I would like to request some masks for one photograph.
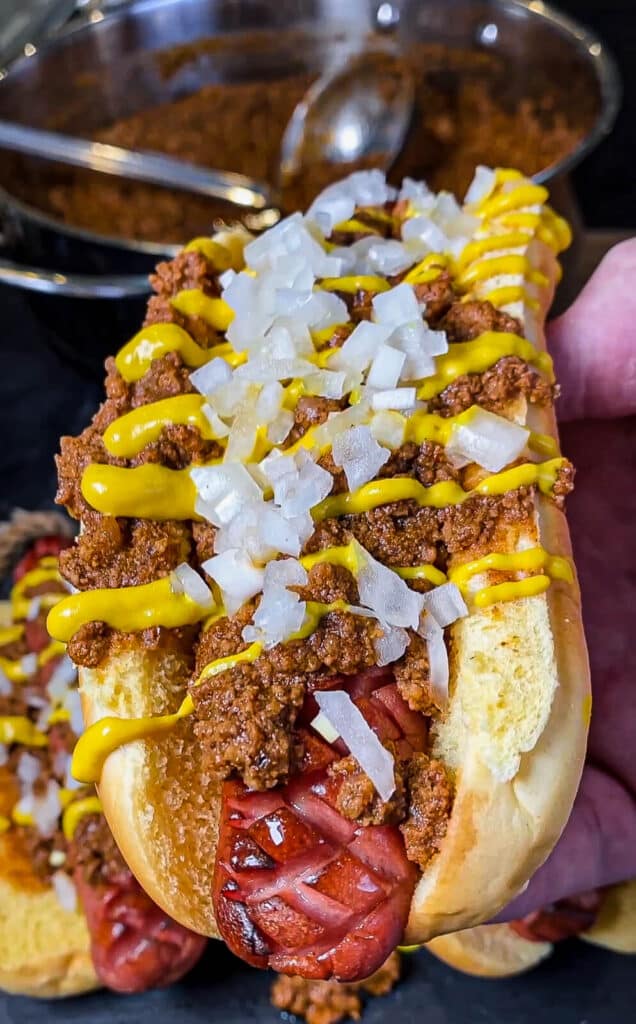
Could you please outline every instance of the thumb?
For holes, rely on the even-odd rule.
[[[558,415],[561,420],[619,417],[636,413],[636,237],[617,245],[608,252],[580,294],[567,311],[548,326],[548,344],[554,359],[558,379],[562,385],[563,395],[558,404]]]
[[[572,814],[556,847],[544,864],[532,878],[526,890],[514,899],[494,920],[507,921],[518,919],[533,911],[564,898],[636,877],[636,802],[628,790],[615,777],[588,763],[585,769]]]

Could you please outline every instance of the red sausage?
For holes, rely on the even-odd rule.
[[[238,780],[225,783],[214,885],[215,912],[222,937],[233,952],[251,964],[317,979],[360,980],[373,973],[402,939],[417,875],[414,865],[407,860],[399,829],[393,826],[361,826],[343,817],[335,806],[334,780],[327,776],[327,767],[341,755],[340,745],[331,746],[314,733],[303,730],[305,753],[301,772],[285,785],[264,793],[250,791]],[[376,672],[350,680],[340,676],[330,687],[350,687],[359,708],[380,737],[395,739],[411,748],[422,749],[426,739],[425,731],[414,728],[408,709],[398,694],[390,672]],[[315,712],[309,695],[299,721],[307,723]]]
[[[91,952],[96,972],[103,985],[115,991],[125,993],[141,992],[151,988],[168,986],[178,980],[194,966],[202,954],[207,942],[205,938],[188,930],[171,919],[143,891],[128,870],[111,882],[94,885],[87,882],[81,869],[76,869],[74,879],[87,921],[91,937]]]
[[[510,925],[517,934],[531,941],[544,942],[557,942],[577,935],[587,930],[594,924],[602,902],[602,894],[598,889],[593,891],[564,899],[532,913],[520,920],[511,922]]]
[[[46,556],[57,556],[64,549],[72,545],[73,541],[71,538],[56,536],[45,536],[37,539],[15,566],[13,572],[13,579],[16,583],[28,572],[35,568],[39,560]]]

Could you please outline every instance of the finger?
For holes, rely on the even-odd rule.
[[[552,854],[531,880],[527,889],[507,906],[494,920],[500,921],[514,920],[559,899],[631,878],[636,877],[636,803],[630,793],[615,779],[598,768],[588,765],[585,769],[573,812],[561,838]]]
[[[563,420],[590,417],[615,417],[633,414],[636,410],[636,238],[618,244],[608,252],[572,306],[548,326],[548,343],[555,362],[557,377],[562,384],[563,394],[558,404],[558,416]]]

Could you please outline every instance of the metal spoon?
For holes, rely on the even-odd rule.
[[[383,44],[348,57],[314,83],[294,110],[283,137],[281,148],[279,185],[283,188],[312,164],[321,163],[348,165],[362,160],[385,171],[389,168],[402,147],[413,112],[415,88],[412,73],[399,59],[399,52],[392,44]]]
[[[262,210],[270,204],[273,190],[264,183],[237,173],[207,169],[182,160],[158,154],[134,151],[117,146],[84,140],[7,121],[0,119],[0,147],[30,155],[129,179],[133,179],[187,191],[224,200],[242,207]]]
[[[369,157],[376,166],[388,168],[401,148],[413,109],[414,89],[411,75],[387,47],[365,50],[321,76],[310,88],[295,109],[286,129],[281,145],[279,183],[281,187],[312,163],[349,164]],[[150,152],[141,152],[52,132],[0,119],[0,147],[26,154],[125,178],[138,180],[221,199],[260,212],[281,202],[275,188],[244,175],[200,167],[182,160]]]

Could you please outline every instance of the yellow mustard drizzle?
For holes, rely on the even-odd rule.
[[[98,589],[70,595],[56,605],[48,615],[47,630],[58,641],[67,642],[82,625],[95,621],[104,622],[112,628],[126,632],[134,632],[153,627],[177,628],[198,623],[209,613],[209,607],[205,608],[195,602],[185,593],[174,593],[169,577],[164,577],[146,584],[112,589]]]
[[[11,820],[4,815],[0,815],[0,835],[1,835],[8,831],[11,827]]]
[[[407,272],[403,279],[403,283],[415,285],[429,282],[436,279],[440,274],[444,270],[451,266],[451,259],[448,255],[439,253],[431,253]]]
[[[475,212],[485,220],[492,220],[505,213],[536,205],[543,206],[548,198],[548,191],[542,186],[529,183],[524,183],[507,192],[499,192],[486,198],[477,204]],[[500,182],[504,183],[500,177]]]
[[[317,287],[326,291],[337,291],[350,294],[354,294],[359,291],[372,292],[378,293],[390,290],[391,287],[386,279],[382,277],[373,275],[357,275],[353,276],[346,276],[335,278],[324,278],[318,283]]]
[[[171,323],[159,323],[142,328],[119,352],[115,358],[116,368],[126,383],[133,383],[141,379],[150,368],[153,361],[171,352],[178,353],[186,366],[192,369],[198,368],[214,358],[219,357],[223,358],[232,366],[240,365],[245,359],[242,353],[235,353],[227,341],[206,350],[197,344],[183,328]]]
[[[309,572],[315,565],[327,563],[344,567],[355,577],[360,570],[361,566],[356,547],[352,541],[348,545],[329,547],[300,558],[300,563]],[[442,571],[431,565],[424,564],[412,567],[391,566],[392,570],[406,580],[416,580],[425,579],[438,586],[448,579]]]
[[[194,707],[191,698],[187,696],[176,713],[162,716],[150,716],[133,719],[122,719],[114,717],[105,717],[92,725],[80,737],[73,753],[71,770],[74,778],[81,783],[99,783],[104,763],[109,755],[122,746],[131,742],[167,733],[182,719],[193,713]]]
[[[0,743],[8,745],[16,743],[34,747],[45,747],[48,743],[46,735],[36,728],[29,718],[25,716],[0,716]]]
[[[197,429],[204,440],[216,440],[222,444],[226,443],[216,436],[207,418],[202,410],[206,400],[200,394],[185,394],[143,405],[120,417],[111,423],[103,435],[104,444],[109,454],[117,457],[130,458],[140,453],[146,445],[157,441],[166,427],[173,424],[192,426]]]
[[[535,268],[526,256],[518,254],[509,254],[501,256],[495,256],[473,262],[460,272],[454,282],[461,292],[468,290],[478,283],[496,276],[513,275],[522,275],[526,280],[541,286],[545,286],[549,283],[547,277]]]
[[[529,240],[527,232],[518,231],[505,234],[496,234],[473,240],[466,245],[456,261],[457,268],[461,270],[487,253],[494,251],[527,247]]]
[[[513,600],[519,597],[532,596],[543,592],[549,588],[552,579],[559,579],[571,584],[575,579],[570,561],[566,558],[549,554],[542,546],[507,554],[495,552],[453,568],[449,573],[449,579],[465,593],[469,580],[475,576],[489,571],[512,572],[533,572],[541,569],[541,575],[531,576],[521,580],[501,583],[479,589],[471,598],[476,607],[485,608],[497,602]]]
[[[193,239],[184,246],[183,252],[197,252],[203,255],[208,262],[213,266],[216,271],[223,272],[229,269],[233,266],[233,261],[231,252],[222,245],[210,238],[205,236],[201,236]]]
[[[233,311],[224,299],[207,296],[200,288],[180,290],[170,301],[173,308],[185,316],[200,318],[216,330],[224,333],[232,322],[234,315]]]
[[[91,814],[98,814],[102,812],[103,808],[100,800],[97,796],[93,795],[69,803],[64,810],[62,817],[62,827],[63,833],[68,842],[72,839],[82,818]]]
[[[262,644],[258,642],[253,642],[244,650],[235,654],[226,656],[211,662],[203,669],[197,680],[195,685],[199,685],[207,679],[228,671],[240,664],[250,663],[255,662],[262,652],[263,648]]]
[[[210,351],[199,346],[184,329],[175,324],[161,323],[144,327],[125,345],[121,349],[115,358],[116,368],[126,383],[133,383],[141,379],[149,369],[152,362],[170,352],[177,352],[189,368],[197,368],[205,364],[210,358]]]
[[[15,624],[7,627],[0,628],[0,648],[20,640],[24,634],[24,624]]]
[[[23,683],[28,681],[30,674],[24,670],[23,659],[9,659],[0,655],[0,669],[12,683]],[[51,660],[65,653],[65,645],[54,641],[46,646],[36,657],[36,665],[38,669],[44,666]]]
[[[42,584],[53,582],[63,583],[57,567],[57,559],[53,556],[46,556],[38,562],[38,566],[25,574],[13,587],[10,594],[10,600],[12,612],[12,617],[16,620],[24,619],[28,615],[31,604],[34,598],[25,596],[28,591]],[[45,593],[38,596],[38,600],[41,608],[50,607],[60,600],[60,593]]]
[[[523,486],[537,485],[543,494],[550,494],[555,483],[560,469],[565,465],[566,459],[557,458],[541,463],[528,463],[486,477],[470,490],[466,491],[455,482],[445,481],[426,487],[413,478],[401,477],[372,481],[354,491],[328,497],[313,509],[312,514],[315,521],[351,514],[363,513],[385,504],[406,500],[414,500],[422,507],[434,507],[439,508],[459,504],[475,495],[500,495]]]
[[[417,395],[419,399],[429,400],[438,394],[460,376],[470,373],[481,373],[495,365],[504,356],[516,356],[531,365],[535,366],[553,383],[554,377],[552,360],[548,353],[539,351],[526,339],[514,334],[503,332],[485,332],[472,341],[456,343],[450,346],[448,352],[435,358],[436,374],[420,382]]]
[[[86,501],[95,509],[105,515],[153,519],[162,521],[198,518],[195,513],[196,490],[188,469],[174,470],[159,464],[145,464],[132,468],[124,468],[101,464],[90,464],[84,471],[81,482],[81,491]]]
[[[490,290],[482,297],[487,301],[497,308],[520,302],[524,304],[534,311],[538,311],[540,304],[538,300],[534,297],[524,288],[518,285],[509,285]]]

